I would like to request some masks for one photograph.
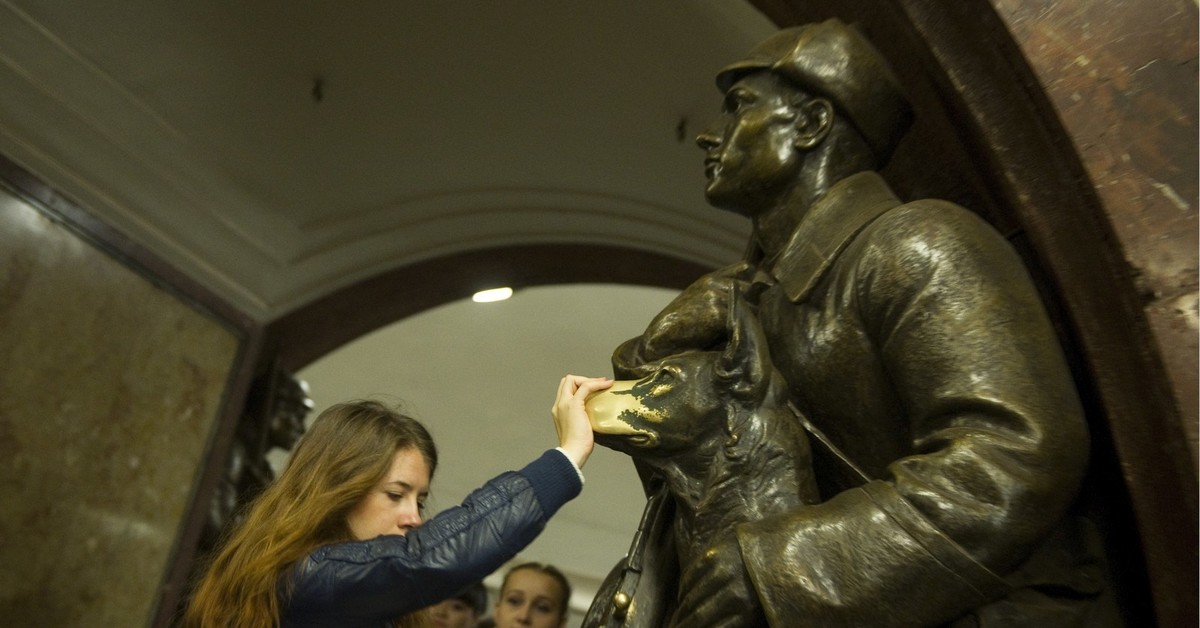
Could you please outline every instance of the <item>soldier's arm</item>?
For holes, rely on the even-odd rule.
[[[643,334],[627,341],[617,347],[612,359],[617,379],[637,379],[644,375],[639,369],[644,365],[687,349],[701,349],[721,346],[728,339],[728,301],[733,289],[745,289],[751,270],[748,264],[741,262],[704,275],[691,284],[654,317]]]
[[[978,218],[946,203],[896,210],[869,227],[854,269],[859,313],[902,402],[894,411],[911,430],[911,452],[888,466],[885,476],[788,516],[742,525],[737,535],[747,565],[788,565],[784,569],[750,569],[763,604],[778,622],[801,616],[814,625],[930,625],[944,622],[1005,593],[1003,578],[1056,524],[1073,498],[1086,463],[1087,439],[1080,406],[1056,337],[1027,274],[1012,247]]]

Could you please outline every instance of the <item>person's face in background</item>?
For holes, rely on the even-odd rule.
[[[518,628],[522,627],[543,628],[559,628],[565,624],[567,616],[562,612],[564,592],[558,582],[551,576],[532,569],[519,569],[510,574],[497,602],[494,613],[495,628]]]
[[[372,489],[347,516],[347,524],[355,540],[367,540],[382,535],[402,535],[421,524],[424,505],[429,493],[430,469],[423,455],[413,446],[396,451],[391,467],[379,485]]]
[[[471,604],[461,599],[451,598],[431,607],[431,615],[434,625],[438,628],[474,628],[479,618]]]

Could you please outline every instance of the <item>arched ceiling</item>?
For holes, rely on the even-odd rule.
[[[743,1],[699,0],[685,3],[437,2],[350,3],[236,2],[172,3],[132,0],[116,3],[66,3],[53,0],[4,0],[0,10],[0,151],[56,186],[107,222],[259,321],[270,321],[320,297],[391,269],[464,251],[527,244],[578,243],[643,249],[710,266],[736,258],[745,239],[746,221],[710,209],[701,195],[702,159],[691,138],[718,110],[712,75],[774,28],[767,19]]]

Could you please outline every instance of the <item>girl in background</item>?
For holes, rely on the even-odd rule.
[[[569,581],[561,571],[551,565],[532,562],[515,566],[506,573],[493,615],[495,628],[562,628],[566,623],[568,616],[568,605],[571,593]]]

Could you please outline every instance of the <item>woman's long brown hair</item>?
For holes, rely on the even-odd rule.
[[[286,571],[320,545],[354,540],[346,523],[347,514],[387,475],[396,451],[414,447],[426,460],[432,476],[437,464],[437,451],[427,430],[415,420],[376,401],[357,401],[332,406],[320,414],[299,444],[283,473],[253,502],[244,520],[234,529],[208,567],[189,604],[184,619],[185,626],[196,628],[272,628],[279,625],[281,614],[280,596],[291,594]],[[424,613],[397,619],[397,625],[422,625]]]

